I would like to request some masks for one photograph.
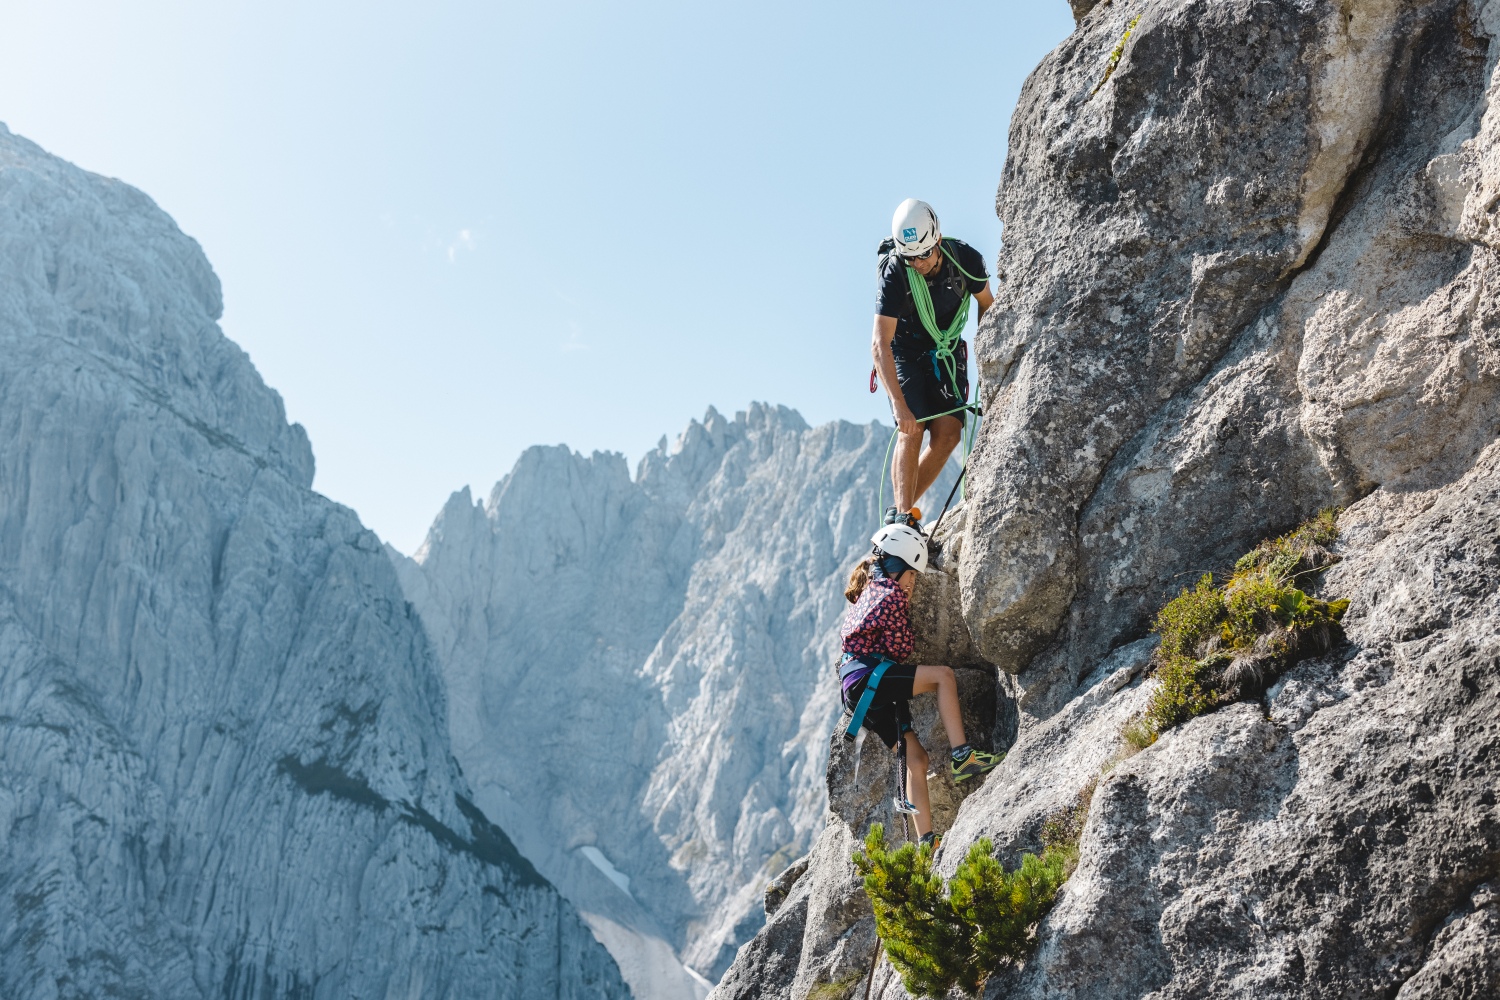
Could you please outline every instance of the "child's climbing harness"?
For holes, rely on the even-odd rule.
[[[873,701],[876,690],[881,679],[894,661],[882,656],[867,678],[865,689],[855,707],[845,734],[846,739],[853,739],[861,727]],[[840,667],[840,681],[864,665],[860,658],[847,655]]]
[[[845,733],[845,739],[853,740],[862,725],[874,698],[875,693],[881,679],[895,661],[882,656],[867,678],[865,688],[853,711]],[[905,737],[907,726],[901,723],[898,727],[896,754],[899,793],[895,803],[895,811],[902,816],[903,830],[907,839],[911,840],[908,816],[916,814],[916,807],[909,802],[907,786],[907,755]],[[866,664],[867,658],[852,656],[847,654],[840,666],[840,682],[848,675]]]

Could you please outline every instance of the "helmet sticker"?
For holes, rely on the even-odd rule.
[[[917,239],[917,228],[904,228],[902,231],[902,235],[903,241],[911,242]]]

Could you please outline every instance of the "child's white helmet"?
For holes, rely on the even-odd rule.
[[[927,540],[921,532],[906,524],[890,524],[882,527],[870,540],[878,553],[899,558],[919,572],[927,572],[928,546]]]
[[[910,257],[924,253],[938,243],[941,237],[939,223],[934,211],[926,202],[909,198],[902,202],[895,211],[892,222],[892,234],[897,252],[903,256]]]

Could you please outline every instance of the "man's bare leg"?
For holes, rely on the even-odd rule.
[[[927,447],[922,453],[917,466],[913,503],[917,503],[935,481],[954,450],[961,443],[964,425],[958,416],[950,415],[935,419],[927,425],[930,432]]]
[[[902,513],[909,511],[915,503],[919,492],[915,490],[919,474],[919,461],[924,431],[923,425],[918,424],[915,433],[898,432],[892,463],[892,480],[895,506]]]

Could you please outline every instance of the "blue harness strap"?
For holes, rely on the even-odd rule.
[[[846,738],[853,738],[857,734],[872,703],[878,685],[884,674],[894,661],[882,657],[880,662],[876,665],[866,680],[866,686],[854,710],[845,734]]]

